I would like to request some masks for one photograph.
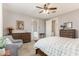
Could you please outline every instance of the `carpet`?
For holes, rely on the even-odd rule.
[[[32,41],[28,43],[24,43],[21,48],[20,48],[18,52],[18,56],[41,56],[37,54],[35,54],[35,50],[34,47],[35,41]]]

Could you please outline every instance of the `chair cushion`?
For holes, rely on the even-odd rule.
[[[6,38],[6,44],[12,44],[12,41],[8,38]]]

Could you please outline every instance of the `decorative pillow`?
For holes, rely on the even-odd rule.
[[[12,44],[12,41],[8,38],[6,38],[6,44]]]

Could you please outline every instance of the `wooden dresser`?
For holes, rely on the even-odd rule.
[[[25,43],[32,41],[31,40],[31,33],[12,33],[13,38],[16,39],[22,39],[24,44]]]
[[[60,29],[60,37],[64,37],[71,38],[76,38],[76,30],[75,29],[71,29],[63,30],[65,29]]]
[[[44,38],[45,37],[45,33],[39,33],[39,38]]]

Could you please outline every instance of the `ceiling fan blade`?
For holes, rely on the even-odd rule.
[[[36,6],[36,8],[44,9],[42,7]]]
[[[42,13],[44,11],[42,10],[38,13]]]
[[[50,10],[56,10],[58,8],[54,7],[56,8],[47,8]]]
[[[55,13],[57,11],[52,11],[52,13]]]

